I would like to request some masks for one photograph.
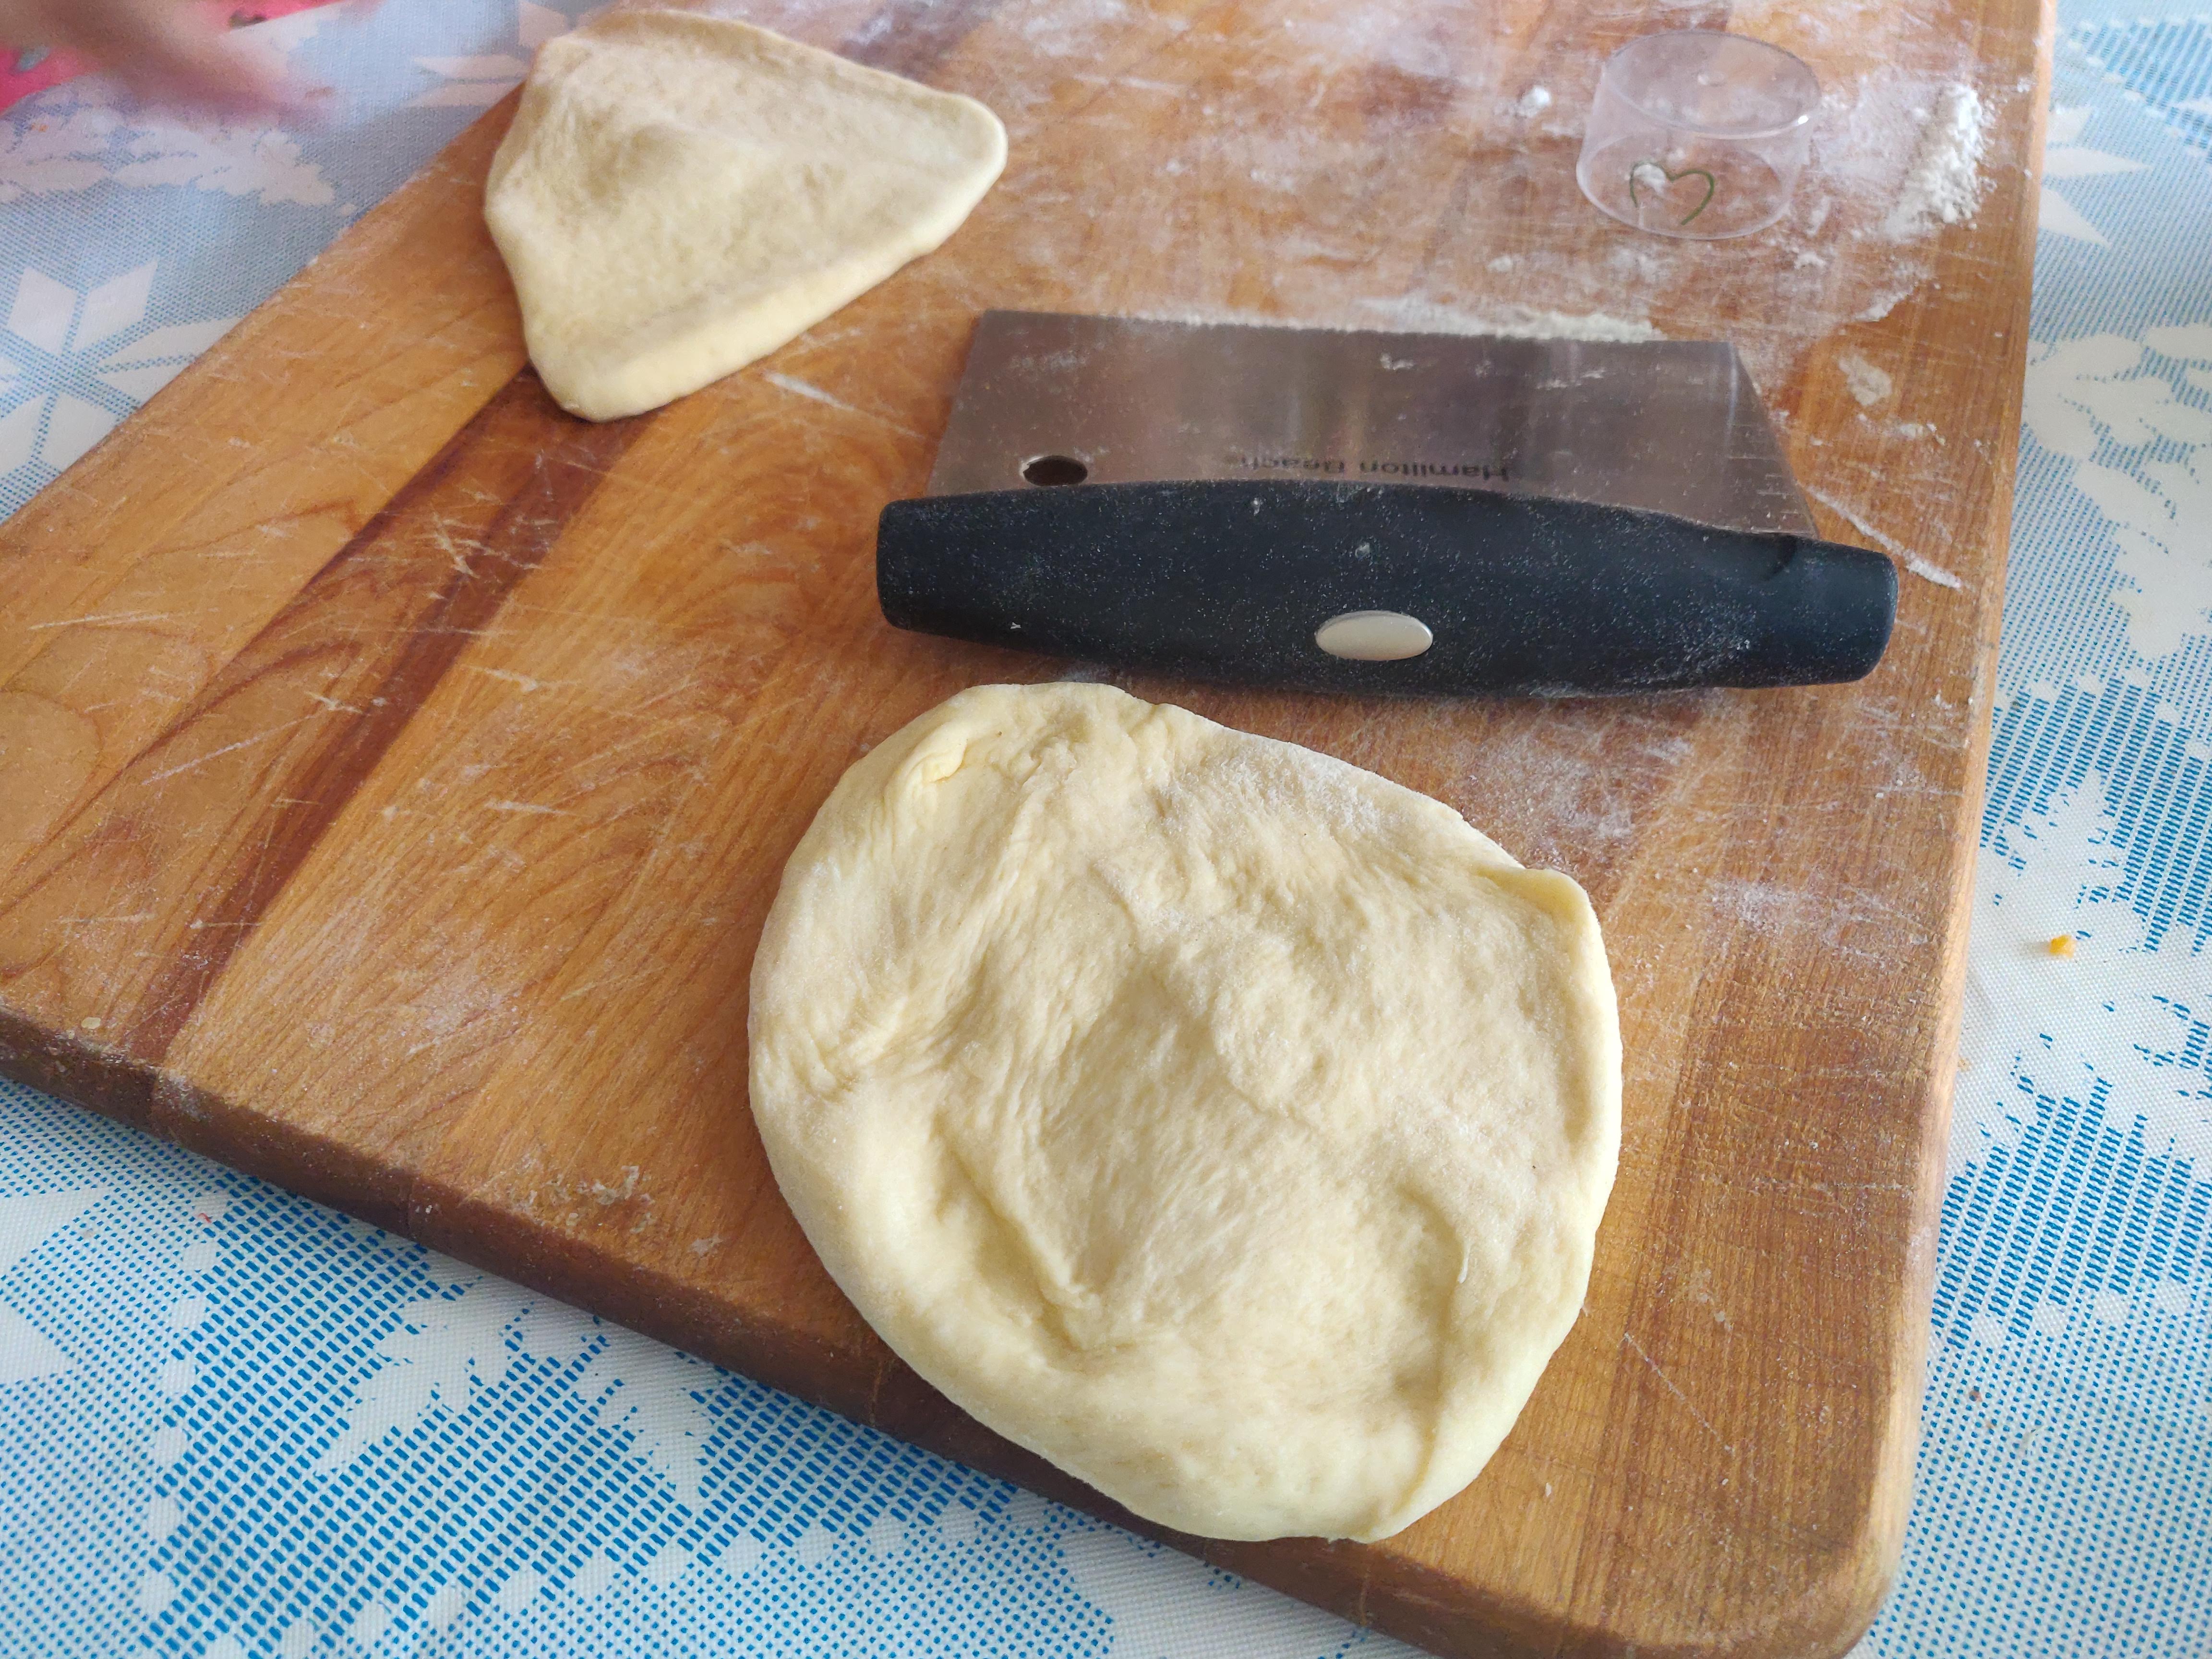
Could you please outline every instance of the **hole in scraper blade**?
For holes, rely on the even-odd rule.
[[[1023,464],[1020,475],[1030,484],[1042,487],[1053,487],[1079,484],[1088,477],[1088,465],[1075,457],[1048,453],[1033,457]]]

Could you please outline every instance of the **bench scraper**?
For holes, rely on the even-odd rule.
[[[1760,687],[1856,680],[1880,660],[1894,621],[1897,574],[1883,554],[1820,541],[1749,378],[1727,343],[1621,343],[1312,330],[993,311],[982,315],[925,497],[889,503],[879,519],[877,564],[880,605],[893,625],[987,643],[1217,680],[1335,691],[1579,696],[1706,686]]]

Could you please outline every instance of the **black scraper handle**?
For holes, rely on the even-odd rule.
[[[878,537],[878,599],[893,625],[982,642],[1236,683],[1337,691],[1580,696],[1705,686],[1762,687],[1846,681],[1866,676],[1881,658],[1894,618],[1897,574],[1882,554],[1806,538],[1717,529],[1655,512],[1468,489],[1269,480],[1091,484],[901,500],[883,509]],[[1320,647],[1316,631],[1353,611],[1416,618],[1433,637],[1425,651],[1398,660],[1346,660]]]

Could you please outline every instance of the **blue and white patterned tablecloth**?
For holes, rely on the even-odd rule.
[[[1329,1618],[63,1104],[0,1083],[0,1651],[63,1655],[927,1653],[1194,1659],[1402,1652]],[[1862,1651],[1875,1656],[2206,1656],[2212,1640],[2212,13],[2136,0],[2065,0],[2048,151],[2018,505],[1919,1474],[1899,1588]],[[340,88],[344,110],[319,132],[193,131],[129,112],[94,81],[54,89],[0,119],[0,514],[19,506],[520,76],[531,47],[565,28],[587,0],[392,0],[375,12],[311,11],[264,27],[304,76]],[[2055,964],[2040,942],[2070,931],[2075,960]]]

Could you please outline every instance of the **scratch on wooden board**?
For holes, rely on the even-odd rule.
[[[1954,590],[1963,590],[1963,582],[1956,574],[1917,556],[1891,538],[1870,526],[1863,519],[1826,494],[1808,488],[1806,493],[1838,514],[1860,532],[1905,563],[1910,572],[1939,586]]]
[[[65,627],[98,625],[127,625],[173,619],[186,613],[166,612],[132,612],[124,611],[58,619],[27,625],[24,632],[40,631]]]
[[[775,372],[763,372],[763,377],[768,382],[789,393],[818,402],[846,412],[859,414],[864,412],[808,382]]]
[[[650,967],[629,973],[595,979],[565,993],[559,1000],[564,1002],[616,986],[630,983],[653,976],[665,970],[665,963],[657,963]]]
[[[473,579],[477,574],[469,562],[462,544],[479,553],[489,550],[487,544],[481,538],[464,530],[458,538],[453,532],[456,525],[465,526],[465,520],[451,520],[441,515],[434,515],[428,527],[428,534],[447,557],[453,572],[465,579]],[[532,526],[543,532],[544,526]]]
[[[1703,1415],[1630,1333],[1624,1331],[1622,1340],[1653,1372],[1665,1387],[1723,1449],[1733,1455],[1735,1449],[1723,1438],[1707,1419]]]
[[[878,1421],[878,1408],[881,1393],[891,1361],[888,1358],[877,1361],[872,1370],[866,1403],[862,1414],[862,1420],[873,1425]]]
[[[565,810],[543,805],[502,799],[489,803],[489,810],[503,812],[531,815],[573,816],[571,812]]]
[[[1185,95],[1190,88],[1176,83],[1132,76],[1104,76],[1079,73],[1071,78],[1080,83],[1111,88],[1116,87],[1146,90],[1177,97]]]
[[[223,756],[264,741],[302,723],[313,716],[303,716],[264,732],[206,753],[192,760],[149,775],[142,781],[146,785],[151,785],[192,770]]]
[[[763,371],[763,379],[788,393],[873,420],[909,436],[920,437],[924,435],[879,414],[856,407],[809,383],[779,373]]]

